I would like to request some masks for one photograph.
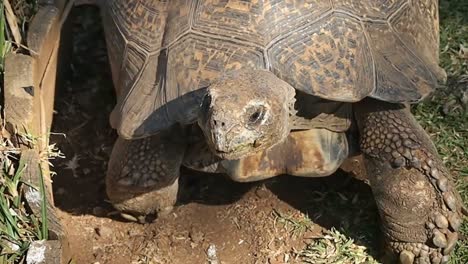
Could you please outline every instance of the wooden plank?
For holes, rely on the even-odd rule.
[[[61,42],[61,32],[64,20],[68,14],[67,1],[63,0],[46,0],[39,2],[40,8],[32,21],[27,37],[28,47],[33,51],[31,55],[36,61],[33,72],[34,87],[38,87],[39,97],[37,117],[39,127],[37,130],[43,139],[40,143],[43,149],[47,147],[48,135],[52,124],[57,73],[58,55]]]
[[[60,38],[60,18],[59,9],[53,5],[46,5],[40,7],[33,19],[27,35],[27,44],[29,49],[32,50],[31,55],[35,60],[33,73],[34,87],[40,87],[37,90],[37,105],[35,115],[37,122],[37,136],[40,136],[42,140],[39,141],[39,148],[45,150],[48,144],[48,134],[52,121],[55,90],[56,69],[57,59],[56,52]]]
[[[64,236],[64,232],[61,227],[59,219],[55,212],[55,208],[53,204],[53,196],[51,180],[44,175],[44,170],[42,167],[43,162],[40,158],[38,151],[34,149],[27,150],[24,150],[21,155],[20,162],[26,165],[21,179],[30,186],[27,187],[23,190],[28,204],[35,215],[40,218],[41,214],[42,196],[40,192],[41,177],[44,181],[46,202],[48,223],[50,239],[59,239]]]
[[[45,69],[42,80],[40,82],[40,97],[41,111],[40,115],[41,120],[40,125],[41,134],[48,138],[48,134],[50,130],[52,124],[54,108],[55,95],[55,91],[57,75],[58,51],[59,48],[60,38],[55,41],[54,49],[52,51],[49,63]]]
[[[51,5],[47,5],[40,8],[32,20],[27,36],[27,46],[32,51],[30,55],[36,59],[36,62],[33,79],[37,82],[37,88],[43,79],[43,75],[47,66],[50,62],[51,55],[59,38],[60,24],[60,16],[58,8]]]
[[[62,262],[43,262],[46,263],[66,263],[66,257],[69,256],[70,251],[66,233],[63,229],[55,209],[53,199],[53,192],[50,177],[45,177],[47,175],[47,170],[44,170],[44,164],[48,162],[41,159],[40,155],[36,149],[29,149],[22,152],[20,159],[20,164],[25,164],[25,168],[23,172],[22,179],[27,184],[23,190],[25,198],[34,215],[39,219],[41,219],[43,197],[40,190],[40,184],[42,179],[44,181],[46,210],[48,230],[48,240],[50,247],[48,250],[59,250],[59,252],[51,252],[47,253],[48,256],[47,261],[54,259]]]
[[[5,117],[8,130],[13,134],[26,133],[38,140],[33,144],[24,144],[24,142],[18,142],[23,148],[20,159],[22,164],[26,165],[22,180],[28,183],[23,189],[25,199],[35,216],[40,219],[43,199],[39,187],[42,180],[44,181],[45,193],[45,200],[48,223],[48,241],[33,242],[33,249],[46,250],[44,259],[37,263],[67,263],[70,253],[66,234],[63,230],[55,209],[48,161],[44,156],[48,149],[49,132],[52,123],[57,72],[57,65],[61,43],[60,39],[63,22],[68,14],[69,8],[66,0],[40,0],[38,11],[31,22],[27,36],[27,45],[30,51],[30,55],[18,54],[8,54],[5,61],[5,75],[4,79],[5,89]]]
[[[10,133],[14,134],[21,133],[31,133],[36,134],[39,132],[37,127],[33,122],[35,119],[35,102],[37,97],[36,95],[38,92],[34,83],[33,73],[35,60],[29,56],[21,54],[7,54],[5,61],[4,90],[4,101],[6,126]]]

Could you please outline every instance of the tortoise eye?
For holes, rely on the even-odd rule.
[[[249,116],[248,121],[249,125],[257,125],[264,119],[265,113],[265,108],[262,106],[258,107],[255,107],[255,109],[252,109],[251,113]]]

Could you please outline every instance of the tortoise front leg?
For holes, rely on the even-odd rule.
[[[178,180],[181,166],[186,146],[182,135],[175,129],[170,129],[156,135],[141,139],[127,140],[119,137],[116,142],[112,151],[106,178],[106,189],[108,197],[115,208],[124,213],[143,218],[147,215],[156,213],[159,215],[169,213],[176,202],[178,191]]]
[[[400,263],[429,263],[434,264],[447,262],[458,238],[458,232],[462,219],[460,198],[454,187],[448,169],[444,166],[428,136],[412,115],[408,109],[401,105],[387,103],[371,99],[367,99],[355,105],[355,115],[360,131],[360,147],[365,156],[366,167],[383,225],[383,231],[386,238],[387,245],[393,255],[399,258]]]

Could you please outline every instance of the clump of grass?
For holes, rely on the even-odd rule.
[[[362,263],[375,264],[379,263],[367,253],[366,247],[355,244],[353,239],[350,238],[341,233],[334,228],[330,230],[326,230],[323,237],[312,240],[300,254],[300,257],[303,262],[307,263],[326,264],[324,263],[347,264],[349,263],[358,264]]]
[[[0,72],[2,76],[2,83],[3,81],[4,61],[4,59],[7,53],[10,49],[11,48],[11,44],[10,43],[6,41],[5,30],[6,32],[6,23],[5,18],[4,5],[2,1],[0,4],[0,12],[1,10],[0,17]]]
[[[29,25],[32,19],[32,18],[37,11],[38,7],[38,0],[9,0],[9,2],[10,2],[14,12],[18,18],[18,22],[21,28],[21,30],[24,34],[23,35],[27,32],[28,25]]]
[[[309,200],[310,207],[315,209],[311,217],[316,222],[332,223],[335,227],[325,232],[325,236],[316,239],[308,243],[302,254],[307,257],[310,263],[319,263],[320,256],[325,257],[323,254],[335,254],[333,258],[328,262],[322,263],[364,263],[359,260],[364,259],[371,260],[373,256],[377,254],[377,238],[379,230],[378,223],[377,209],[372,196],[370,192],[365,191],[358,187],[353,188],[351,184],[346,189],[338,192],[333,190],[321,192],[317,192]],[[334,228],[341,230],[337,232]],[[354,244],[351,247],[348,243]],[[352,258],[347,258],[350,256],[355,256]],[[329,251],[321,251],[325,249]]]
[[[449,79],[458,79],[468,74],[468,11],[468,3],[464,0],[441,0],[439,4],[440,22],[440,64],[447,72]]]
[[[27,165],[18,161],[18,156],[21,151],[13,145],[8,138],[2,137],[0,143],[0,263],[20,263],[24,262],[26,253],[32,241],[37,240],[47,239],[47,216],[45,210],[45,191],[43,185],[39,186],[38,191],[40,193],[43,207],[42,215],[39,219],[33,214],[28,209],[24,202],[22,189],[26,187],[25,183],[21,181],[21,177]]]
[[[11,52],[15,52],[25,48],[25,42],[28,27],[30,22],[38,7],[38,0],[1,0],[0,4],[0,72],[3,76],[4,66],[4,60],[7,53]]]
[[[47,221],[44,185],[38,186],[38,192],[41,196],[42,204],[42,209],[41,216],[37,217],[32,213],[24,202],[23,195],[23,189],[28,187],[21,179],[23,173],[27,166],[18,160],[21,153],[20,149],[13,145],[3,125],[0,125],[0,244],[0,264],[25,263],[25,256],[31,242],[37,240],[47,239]],[[24,42],[28,26],[31,19],[37,9],[37,0],[1,0],[0,6],[0,85],[3,86],[4,59],[9,52],[18,52],[25,47]]]
[[[363,197],[351,190],[342,192],[330,191],[321,192],[317,191],[311,196],[308,202],[311,208],[314,208],[314,213],[310,215],[301,214],[285,214],[276,210],[272,213],[275,223],[284,226],[291,236],[302,237],[306,240],[306,246],[296,253],[301,259],[303,263],[379,263],[371,256],[375,255],[376,246],[377,220],[375,216],[376,210],[373,200]],[[322,229],[322,235],[307,237],[307,231],[313,231],[315,225],[323,221],[328,222],[333,219],[339,224],[329,230]]]
[[[309,199],[310,207],[314,208],[314,212],[311,216],[314,221],[318,222],[322,221],[327,222],[332,222],[336,228],[346,232],[347,235],[356,239],[361,245],[368,246],[372,251],[376,248],[372,246],[377,242],[377,234],[379,231],[377,209],[371,192],[360,189],[353,189],[351,184],[348,189],[339,192],[333,190],[321,192],[316,192],[315,198],[313,197]]]
[[[274,219],[275,224],[279,224],[285,227],[291,235],[292,236],[300,236],[310,229],[314,223],[313,222],[307,215],[303,215],[299,216],[290,214],[291,215],[287,215],[277,210],[273,210],[272,215]]]

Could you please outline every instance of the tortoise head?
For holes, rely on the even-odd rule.
[[[208,87],[207,93],[203,100],[199,115],[198,122],[212,151],[222,159],[239,159],[269,148],[283,141],[290,132],[290,124],[289,120],[290,108],[294,102],[295,91],[291,86],[267,70],[241,70],[224,75]]]

